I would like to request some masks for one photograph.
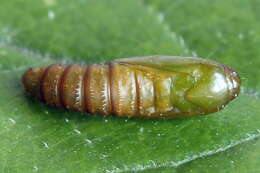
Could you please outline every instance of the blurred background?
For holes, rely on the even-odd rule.
[[[254,0],[147,0],[25,0],[1,0],[0,7],[0,161],[0,172],[142,172],[260,172],[260,144],[259,140],[260,130],[260,101],[259,97],[260,81],[259,69],[260,65],[260,0]],[[69,112],[48,107],[25,97],[20,82],[20,77],[24,70],[31,66],[41,66],[59,62],[70,63],[101,63],[118,58],[149,55],[155,54],[186,56],[192,56],[212,59],[232,67],[238,71],[242,80],[241,96],[223,111],[210,116],[189,119],[167,120],[155,120],[121,119],[114,117],[84,116],[79,113]]]

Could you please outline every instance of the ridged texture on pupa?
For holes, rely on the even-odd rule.
[[[230,101],[236,97],[239,93],[240,82],[238,74],[229,67],[213,61],[198,58],[188,57],[162,56],[149,56],[147,57],[140,57],[121,59],[105,64],[80,65],[76,64],[70,65],[66,65],[56,64],[45,67],[35,68],[31,68],[26,71],[23,76],[23,83],[27,92],[49,105],[69,109],[95,114],[135,117],[164,117],[169,118],[180,117],[211,113],[220,110]]]

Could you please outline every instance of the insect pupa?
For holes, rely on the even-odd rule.
[[[70,65],[56,64],[45,67],[35,68],[28,69],[24,74],[22,80],[25,90],[31,95],[37,98],[48,105],[94,114],[134,117],[162,117],[167,118],[184,117],[212,113],[220,110],[229,102],[239,95],[240,87],[240,79],[238,74],[234,70],[227,66],[213,61],[199,58],[189,57],[163,56],[146,56],[120,59],[104,64],[96,64],[84,65],[74,64]]]

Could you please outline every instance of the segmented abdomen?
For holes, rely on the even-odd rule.
[[[46,67],[35,69],[30,69],[24,74],[23,81],[25,86],[34,85],[31,87],[26,87],[27,91],[40,99],[47,104],[59,107],[86,112],[106,115],[110,114],[120,116],[148,116],[157,113],[170,111],[172,110],[172,106],[170,102],[171,79],[171,75],[165,74],[157,76],[134,68],[130,65],[125,65],[112,62],[113,63],[101,65],[96,64],[81,66],[83,65],[64,65],[56,64]],[[30,80],[31,84],[27,84]]]

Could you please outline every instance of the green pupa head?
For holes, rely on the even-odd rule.
[[[212,66],[208,65],[203,65],[206,67],[200,79],[195,83],[193,88],[186,92],[185,98],[190,102],[200,107],[205,109],[205,112],[212,112],[217,111],[221,109],[230,101],[237,97],[240,91],[240,79],[238,74],[231,68],[225,65]]]

